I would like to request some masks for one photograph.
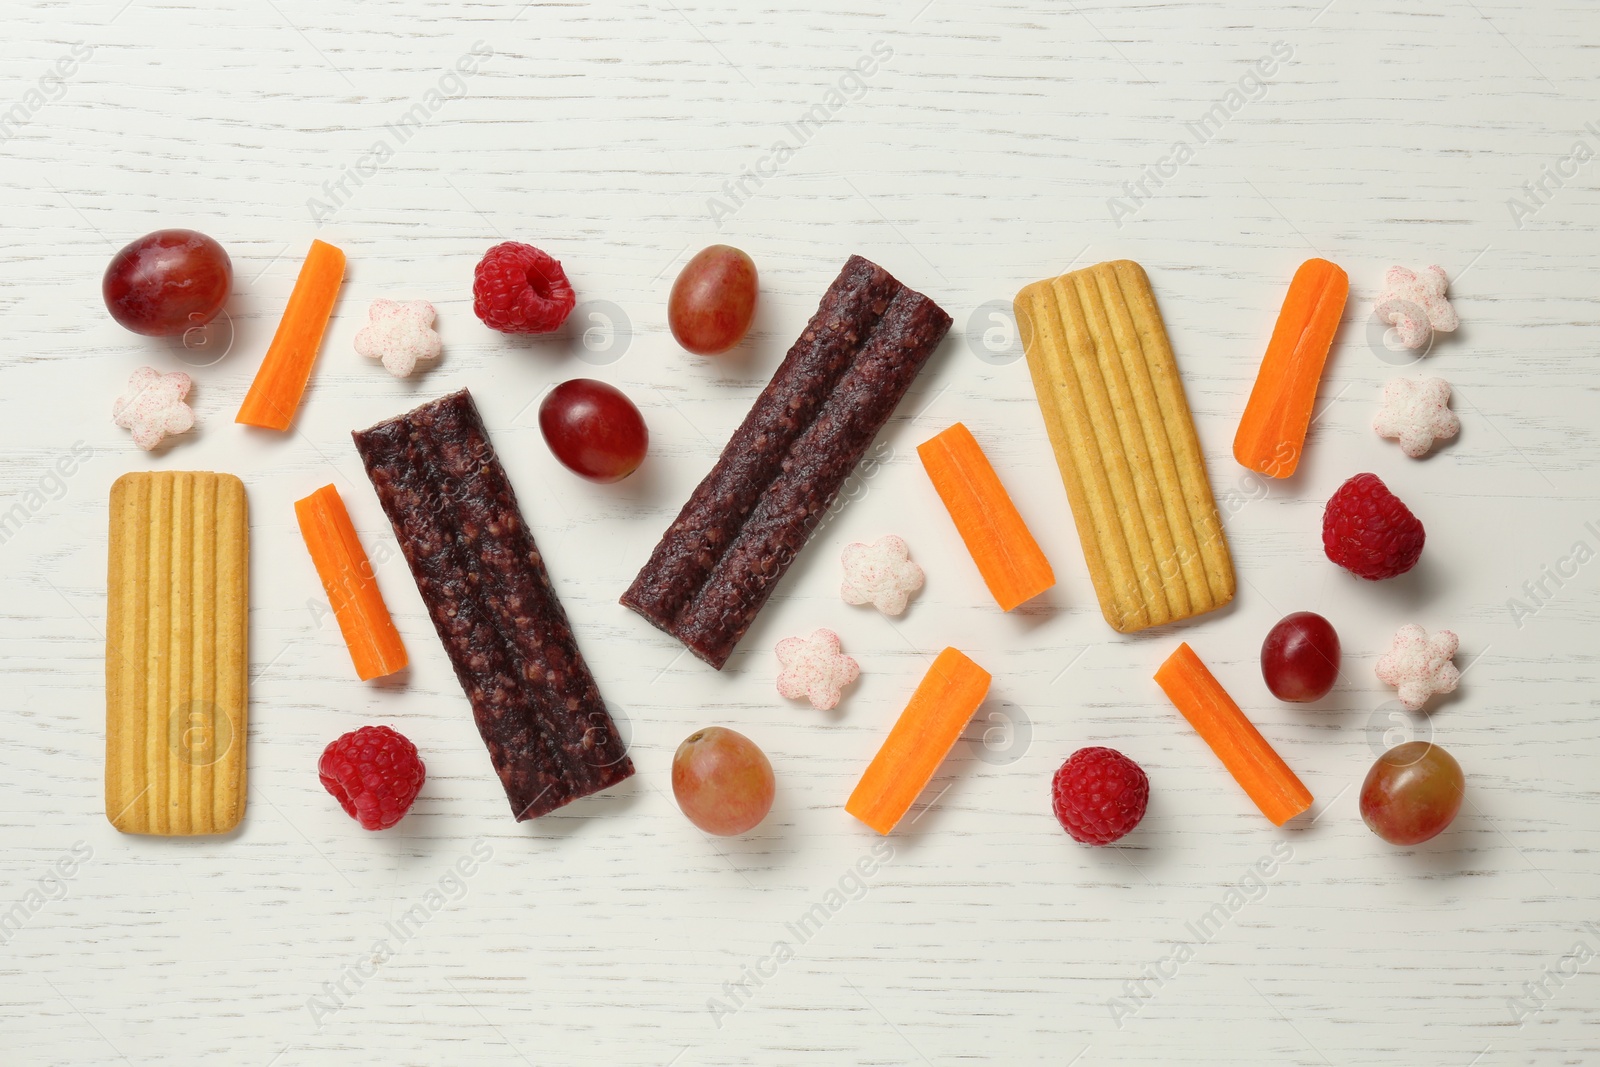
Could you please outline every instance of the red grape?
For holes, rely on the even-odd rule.
[[[693,824],[707,833],[723,836],[742,834],[758,825],[770,810],[775,795],[775,781],[770,763],[760,748],[739,732],[720,727],[709,727],[692,733],[676,750],[672,767],[672,787],[680,808]]]
[[[1372,766],[1362,786],[1359,805],[1363,820],[1374,833],[1393,845],[1412,845],[1427,841],[1448,827],[1459,811],[1464,794],[1464,775],[1457,761],[1441,748],[1425,740],[1402,743],[1386,752]]]
[[[1302,611],[1285,616],[1269,631],[1261,650],[1261,664],[1264,679],[1270,691],[1281,700],[1292,702],[1311,702],[1325,696],[1332,688],[1338,675],[1340,660],[1340,643],[1336,632],[1329,622],[1318,614]]]
[[[750,328],[754,316],[758,293],[757,269],[748,255],[739,249],[724,245],[713,245],[696,254],[683,269],[675,281],[669,297],[668,322],[675,339],[687,350],[698,355],[713,355],[725,352],[739,343]]]
[[[220,312],[232,288],[232,265],[222,246],[206,235],[185,228],[155,231],[127,245],[114,256],[103,277],[102,290],[107,309],[118,323],[133,332],[153,336],[174,336],[208,323]]]
[[[539,413],[540,430],[552,452],[562,464],[580,476],[596,482],[615,482],[632,473],[642,461],[648,448],[648,431],[641,414],[625,394],[611,385],[591,379],[574,379],[556,386],[542,402]]]

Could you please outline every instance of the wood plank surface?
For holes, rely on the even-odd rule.
[[[13,0],[0,39],[0,324],[0,999],[8,1064],[848,1064],[1536,1065],[1600,1061],[1600,819],[1596,815],[1600,403],[1594,229],[1600,218],[1600,7],[1578,0],[1422,4],[910,0],[876,6],[677,0],[608,3]],[[348,433],[464,385],[473,388],[588,659],[640,769],[625,786],[521,827],[511,821],[462,696],[351,445]],[[851,253],[865,254],[948,309],[956,326],[724,672],[712,672],[616,602]],[[1234,604],[1186,624],[1119,636],[1102,621],[1007,309],[1023,284],[1114,258],[1145,266],[1169,332],[1240,579]],[[249,805],[240,830],[220,838],[164,840],[118,836],[102,814],[107,496],[120,473],[147,469],[231,471],[248,485],[252,545]],[[1353,288],[1298,473],[1271,483],[1233,463],[1230,442],[1293,269],[1313,255],[1344,266]],[[977,434],[1056,570],[1059,586],[1015,614],[998,613],[914,457],[914,445],[960,419]],[[994,672],[990,698],[917,807],[883,843],[842,804],[932,655],[949,644]],[[135,337],[105,314],[99,279],[118,246],[163,226],[192,226],[222,241],[236,268],[227,318],[183,345]],[[399,680],[358,683],[294,523],[292,501],[332,481],[348,504],[415,661]],[[1179,640],[1188,640],[1317,797],[1314,817],[1272,828],[1150,680]],[[297,422],[287,435],[231,423],[313,237],[346,249],[350,272]],[[671,800],[671,753],[691,730],[715,723],[744,731],[769,753],[780,782],[774,813],[747,838],[708,840]],[[653,435],[646,464],[617,486],[583,484],[554,462],[536,428],[537,401],[551,384],[582,375],[614,383],[638,402]],[[1364,771],[1388,743],[1431,734],[1468,773],[1468,804],[1450,832],[1407,852],[1364,829],[1355,802]],[[333,737],[367,723],[394,724],[421,748],[429,780],[411,816],[384,834],[362,832],[317,784],[316,757]],[[722,362],[687,356],[666,330],[666,291],[690,254],[717,241],[751,253],[764,287],[753,338]],[[1423,563],[1402,580],[1361,584],[1323,559],[1322,503],[1349,475],[1379,473],[1428,527]],[[471,268],[500,239],[534,242],[566,264],[580,307],[562,336],[532,340],[494,335],[471,314]],[[1074,749],[1116,746],[1149,772],[1150,814],[1120,848],[1077,847],[1050,816],[1049,776]],[[1281,705],[1261,685],[1257,650],[1272,622],[1298,608],[1326,614],[1345,642],[1341,682],[1316,706]],[[1463,325],[1419,362],[1389,348],[1372,310],[1387,267],[1444,265]],[[1410,621],[1461,634],[1462,687],[1413,720],[1372,672],[1393,631]],[[375,297],[433,301],[445,350],[437,368],[402,382],[354,353],[351,342]],[[1450,380],[1463,431],[1420,462],[1370,430],[1382,384],[1400,374]],[[148,456],[109,417],[130,372],[144,364],[193,374],[197,430]],[[841,603],[839,551],[889,532],[905,536],[929,581],[903,618]],[[863,672],[835,714],[778,698],[772,645],[820,626],[836,629]]]

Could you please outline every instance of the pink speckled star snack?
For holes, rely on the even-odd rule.
[[[1420,380],[1397,378],[1388,382],[1383,390],[1381,406],[1373,422],[1373,429],[1382,437],[1397,439],[1403,452],[1409,457],[1420,458],[1429,452],[1436,441],[1455,437],[1460,429],[1460,420],[1450,408],[1451,389],[1448,382],[1439,378]]]
[[[857,661],[842,652],[842,645],[837,634],[827,629],[818,629],[806,638],[792,637],[781,640],[775,648],[780,667],[776,682],[778,693],[787,699],[807,699],[816,710],[831,710],[840,702],[843,688],[856,681],[860,673]]]
[[[1377,302],[1375,310],[1378,317],[1395,328],[1401,342],[1406,348],[1417,350],[1426,347],[1434,332],[1451,332],[1457,329],[1460,320],[1445,295],[1449,282],[1443,268],[1435,265],[1427,268],[1420,274],[1402,266],[1391,267],[1386,275],[1384,288]]]
[[[129,377],[128,390],[112,405],[115,425],[132,431],[134,443],[144,450],[153,450],[169,435],[185,433],[195,425],[195,414],[185,401],[193,383],[188,375],[180,372],[164,374],[150,367],[140,367]]]
[[[858,542],[847,545],[841,557],[844,573],[840,596],[850,605],[871,604],[884,615],[897,616],[905,611],[910,597],[924,586],[924,574],[920,566],[910,560],[907,542],[895,535],[887,535],[870,544]]]
[[[1395,633],[1388,650],[1376,663],[1376,673],[1379,680],[1398,689],[1398,699],[1410,710],[1420,710],[1433,694],[1450,693],[1456,689],[1460,675],[1452,660],[1459,647],[1459,638],[1450,630],[1440,630],[1431,635],[1420,625],[1411,624],[1402,627]]]
[[[408,377],[417,369],[419,362],[432,362],[438,358],[442,348],[440,336],[432,327],[435,317],[435,308],[425,300],[399,302],[386,299],[377,299],[370,305],[368,325],[355,335],[354,344],[357,353],[366,358],[380,360],[385,368],[396,377]]]

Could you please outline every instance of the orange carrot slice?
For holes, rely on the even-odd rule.
[[[936,659],[847,801],[846,811],[882,835],[889,834],[924,789],[983,700],[991,682],[990,674],[956,649],[947,647]]]
[[[1313,801],[1311,793],[1271,747],[1186,642],[1182,643],[1154,674],[1157,683],[1265,815],[1277,826],[1308,809]]]
[[[304,539],[336,617],[360,679],[364,681],[395,673],[408,665],[407,653],[376,583],[372,567],[336,488],[330,484],[295,503],[296,516]]]
[[[1286,478],[1294,473],[1301,455],[1321,376],[1348,294],[1348,277],[1338,265],[1315,257],[1302,264],[1294,275],[1235,437],[1234,454],[1240,465],[1275,478]]]
[[[918,455],[992,595],[1002,609],[1007,612],[1055,585],[1054,572],[975,438],[963,424],[958,422],[918,447]]]
[[[339,248],[315,239],[303,264],[269,349],[236,417],[236,422],[282,431],[288,429],[302,397],[343,280],[346,258]]]

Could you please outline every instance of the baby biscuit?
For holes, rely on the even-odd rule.
[[[248,528],[245,490],[237,476],[207,472],[135,472],[119,478],[110,492],[106,669],[107,718],[106,815],[121,832],[172,836],[225,833],[238,825],[244,811],[247,689]]]
[[[1139,264],[1125,260],[1104,263],[1026,286],[1015,299],[1015,311],[1024,339],[1027,361],[1103,615],[1114,630],[1131,632],[1192,617],[1226,605],[1236,592],[1233,567],[1181,381],[1148,278]]]

